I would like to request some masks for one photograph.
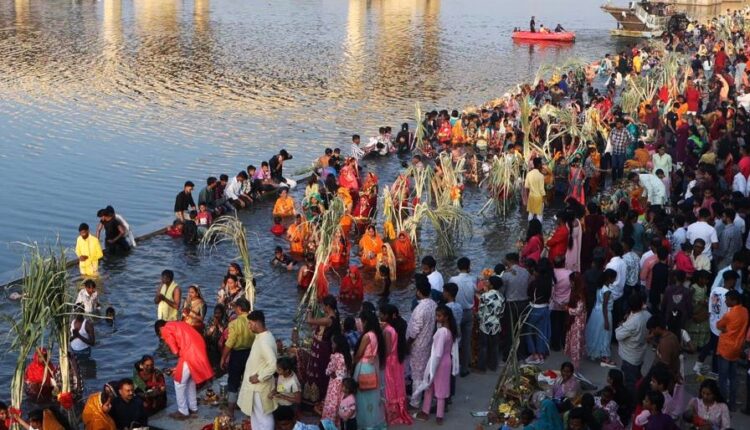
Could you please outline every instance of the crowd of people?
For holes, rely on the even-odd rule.
[[[405,125],[395,137],[386,126],[364,146],[355,134],[347,157],[338,149],[324,150],[298,204],[289,192],[297,183],[283,176],[283,163],[292,157],[283,149],[258,169],[253,165],[233,176],[208,177],[195,205],[192,195],[194,184],[188,180],[174,201],[175,222],[168,233],[194,243],[216,218],[247,207],[266,195],[275,196],[273,234],[288,238],[288,250],[277,248],[271,264],[295,271],[299,289],[315,288],[320,305],[303,319],[311,332],[311,339],[294,338],[289,347],[277,342],[266,326],[264,312],[252,309],[244,293],[250,282],[236,263],[228,265],[211,317],[207,319],[207,299],[195,284],[184,295],[170,270],[164,271],[153,301],[157,307],[156,333],[179,359],[176,368],[159,372],[148,355],[136,363],[132,379],[123,379],[88,397],[82,418],[87,429],[119,429],[147,421],[148,415],[166,406],[165,375],[174,378],[177,409],[170,417],[186,421],[197,412],[197,386],[226,371],[228,415],[233,418],[237,409],[251,418],[253,429],[306,428],[298,419],[303,409],[320,417],[312,428],[371,429],[431,419],[441,424],[460,377],[495,370],[513,353],[530,365],[542,366],[554,350],[568,357],[546,398],[519,415],[524,428],[616,429],[620,428],[669,429],[681,422],[696,428],[729,429],[731,412],[737,410],[738,367],[748,336],[747,285],[750,250],[746,219],[750,205],[749,93],[743,13],[734,11],[703,24],[692,22],[685,33],[665,35],[665,47],[636,46],[583,68],[528,85],[494,105],[472,113],[426,112],[418,136]],[[521,187],[529,224],[523,239],[492,269],[473,274],[470,259],[461,257],[447,282],[430,254],[419,259],[410,235],[385,223],[377,230],[379,177],[362,169],[363,156],[413,153],[409,167],[387,188],[404,209],[417,204],[415,170],[434,169],[429,193],[448,192],[460,206],[460,188],[480,183],[495,158],[519,158],[528,171]],[[99,211],[101,222],[94,237],[82,223],[76,249],[82,276],[94,279],[103,255],[123,254],[133,245],[126,221],[110,207]],[[664,84],[639,102],[636,116],[623,109],[620,94],[640,78],[665,69],[673,54],[688,60]],[[96,340],[91,324],[82,315],[98,308],[95,283],[85,283],[78,300],[82,308],[71,324],[73,354],[84,358]],[[594,108],[599,129],[589,142],[564,130],[550,141],[549,129],[561,130],[561,124],[542,114],[548,106],[574,112],[581,123]],[[316,261],[319,222],[337,198],[346,206],[328,261]],[[595,394],[581,390],[579,369],[586,358],[610,369],[606,387]],[[398,278],[414,279],[415,296],[407,319],[389,299],[391,284]],[[29,367],[29,386],[43,392],[50,384],[50,364],[40,349]],[[320,268],[345,272],[336,298],[323,275],[313,286],[314,272]],[[544,205],[559,205],[552,230],[544,235]],[[685,379],[692,373],[703,379],[696,397],[689,400]],[[382,297],[377,306],[365,299],[363,283],[372,281]],[[339,302],[361,303],[359,313],[341,319]],[[40,428],[41,412],[26,419],[10,414],[27,428]],[[446,170],[442,158],[468,166],[460,172]],[[513,326],[524,320],[519,346],[514,348]],[[521,105],[530,104],[527,129],[521,117]],[[656,350],[652,363],[645,363],[650,346]],[[105,230],[105,250],[95,239]]]

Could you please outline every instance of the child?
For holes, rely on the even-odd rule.
[[[290,271],[292,270],[296,262],[288,256],[284,254],[282,249],[280,246],[276,246],[274,253],[274,257],[271,261],[272,266],[277,266],[286,267],[287,270]]]
[[[383,289],[380,296],[387,298],[390,294],[390,289],[392,281],[391,280],[391,275],[390,268],[385,265],[380,265],[378,268],[379,275],[383,282]]]
[[[343,380],[349,376],[349,372],[352,367],[352,361],[349,344],[343,335],[337,334],[332,337],[332,344],[333,348],[327,368],[326,373],[330,378],[321,416],[322,419],[330,419],[338,424],[338,411],[339,405],[344,396],[342,386]]]
[[[356,351],[360,336],[360,334],[356,326],[356,321],[353,316],[349,316],[344,319],[343,325],[344,335],[348,343],[351,351]]]
[[[270,395],[271,398],[275,398],[279,408],[284,408],[291,409],[296,415],[297,407],[301,402],[302,396],[301,387],[298,379],[293,370],[295,366],[293,359],[289,357],[282,357],[277,360],[277,369],[278,377],[275,389]]]
[[[644,430],[674,430],[678,428],[671,417],[661,412],[664,405],[664,398],[663,394],[657,391],[649,391],[643,401],[643,410],[635,419],[635,424],[644,427]]]
[[[9,430],[12,424],[12,420],[9,415],[7,406],[4,402],[0,402],[0,430]]]
[[[105,317],[109,325],[113,327],[114,329],[115,317],[115,310],[114,308],[110,306],[105,311]]]
[[[274,216],[273,220],[274,224],[270,230],[272,234],[273,234],[277,237],[281,237],[282,236],[286,233],[286,229],[283,225],[282,222],[282,218],[279,216]]]
[[[443,292],[443,298],[447,307],[451,310],[455,321],[461,321],[463,313],[463,310],[461,306],[455,302],[455,298],[458,292],[458,288],[457,284],[453,283],[448,283],[444,285]]]
[[[614,391],[611,387],[607,386],[600,391],[601,397],[596,398],[596,406],[604,411],[607,415],[607,421],[604,425],[603,428],[607,430],[620,430],[624,429],[624,425],[622,423],[618,413],[619,407],[614,398]]]
[[[531,425],[535,418],[535,416],[534,412],[530,409],[523,409],[520,415],[520,421],[524,429]]]
[[[674,265],[673,269],[681,271],[685,273],[687,277],[692,277],[695,271],[695,268],[691,259],[690,254],[692,250],[692,246],[689,241],[685,241],[680,245],[681,249],[675,254],[674,259]]]
[[[176,219],[171,226],[167,228],[166,233],[169,236],[173,238],[178,238],[182,237],[182,234],[184,225],[182,220]]]
[[[100,306],[98,299],[98,294],[96,291],[96,285],[94,281],[90,279],[88,279],[83,282],[83,288],[80,290],[76,300],[76,305],[81,305],[83,308],[85,313],[91,314],[99,310]]]
[[[342,424],[340,428],[343,430],[357,430],[356,411],[356,399],[355,397],[357,389],[357,385],[353,378],[347,378],[342,381],[343,393],[343,398],[339,404],[338,417]]]
[[[196,223],[198,228],[198,232],[200,236],[204,235],[213,221],[213,216],[207,207],[205,203],[199,203],[199,211],[196,218]]]

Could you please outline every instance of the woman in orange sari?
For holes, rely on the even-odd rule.
[[[109,413],[114,395],[109,386],[105,386],[105,389],[101,392],[94,393],[89,396],[82,413],[82,421],[86,430],[116,430],[116,425]]]
[[[273,210],[273,216],[286,217],[291,217],[296,214],[294,200],[288,194],[288,188],[281,188],[280,194],[275,203]]]
[[[370,269],[375,269],[379,253],[382,253],[383,242],[377,233],[374,226],[369,225],[359,244],[360,250],[360,257],[363,267]]]
[[[341,218],[339,223],[342,230],[343,236],[348,237],[349,236],[354,220],[351,214],[351,210],[347,209]]]
[[[287,238],[290,243],[290,252],[299,255],[304,253],[304,248],[308,233],[307,225],[303,223],[301,215],[297,213],[295,223],[291,224],[287,230]]]
[[[414,248],[408,236],[405,232],[401,231],[398,235],[397,239],[393,242],[392,247],[396,258],[397,274],[402,276],[411,274],[415,269],[416,265]]]

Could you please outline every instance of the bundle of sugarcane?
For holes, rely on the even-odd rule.
[[[519,157],[508,153],[495,157],[493,160],[489,172],[480,185],[486,185],[489,196],[488,200],[479,211],[480,216],[492,206],[496,214],[505,217],[509,209],[515,204],[520,186],[519,180],[522,176],[523,172],[523,164]]]
[[[438,251],[438,255],[445,257],[454,257],[458,248],[463,241],[471,237],[473,233],[473,221],[471,215],[462,208],[449,204],[443,204],[432,209],[425,203],[418,203],[414,208],[413,214],[404,223],[404,229],[412,243],[419,244],[416,233],[422,221],[429,220],[435,232],[436,242],[434,246]]]
[[[317,311],[317,293],[318,279],[326,276],[325,271],[327,263],[334,248],[334,242],[341,230],[340,223],[342,217],[345,213],[345,205],[341,197],[337,197],[329,204],[329,208],[321,216],[319,225],[314,232],[316,244],[315,259],[316,264],[312,279],[298,307],[295,319],[295,325],[299,331],[302,327],[303,319],[308,310]]]
[[[393,196],[389,187],[385,186],[381,194],[381,201],[383,225],[383,239],[386,241],[390,241],[396,239],[396,232],[401,230],[400,218],[399,214],[400,210],[395,206]]]
[[[64,248],[60,247],[58,256],[53,263],[56,267],[60,274],[55,283],[50,284],[49,303],[52,318],[51,322],[52,326],[51,335],[57,339],[59,356],[60,381],[58,401],[67,413],[69,422],[76,422],[73,404],[74,399],[82,394],[82,386],[77,387],[74,393],[71,381],[71,367],[69,349],[71,320],[74,298],[70,288],[68,273],[65,269],[65,255]]]
[[[423,116],[419,102],[417,102],[415,115],[417,125],[415,133],[415,148],[421,151],[424,149],[425,144],[429,145],[431,143],[425,141],[426,133],[426,129],[424,125],[424,120]]]
[[[523,333],[535,327],[527,323],[528,318],[532,308],[528,305],[520,314],[517,321],[511,318],[510,339],[510,348],[505,365],[500,372],[490,403],[490,411],[497,413],[502,413],[499,409],[511,392],[519,392],[521,387],[524,386],[524,376],[518,358],[517,352]],[[524,407],[528,397],[522,397],[518,399]]]
[[[431,189],[433,198],[433,202],[437,207],[447,204],[457,206],[461,206],[462,181],[464,171],[465,157],[462,156],[454,165],[449,154],[445,153],[441,153],[437,161],[442,172],[442,176],[435,175],[431,183]]]
[[[428,191],[428,197],[429,195],[429,191],[428,188],[431,184],[434,173],[434,169],[430,166],[418,167],[414,166],[410,166],[405,173],[407,177],[412,177],[414,181],[414,188],[413,192],[417,202],[426,202],[427,200],[423,198],[425,191]]]
[[[26,367],[26,362],[31,352],[40,345],[41,340],[49,331],[49,325],[62,310],[57,308],[57,304],[53,302],[54,293],[67,285],[68,281],[64,251],[60,248],[59,255],[51,250],[44,255],[37,244],[28,245],[30,250],[29,254],[24,260],[23,267],[22,296],[19,313],[12,318],[6,317],[10,327],[9,333],[12,338],[11,349],[17,351],[16,365],[11,384],[11,402],[13,408],[20,410],[24,391],[24,375]],[[63,375],[63,384],[69,388],[69,376]],[[46,380],[54,375],[43,375]],[[67,356],[61,358],[61,366]],[[21,428],[18,424],[14,424],[15,429]],[[65,326],[64,331],[68,331],[70,326]],[[63,347],[67,348],[67,341]],[[67,369],[68,365],[62,368]]]
[[[530,136],[531,128],[531,122],[530,118],[533,106],[528,97],[525,96],[521,98],[521,102],[519,106],[520,111],[521,129],[524,135],[523,146],[523,156],[526,161],[529,157],[529,154],[531,150],[530,146],[531,142]]]
[[[245,292],[245,296],[250,303],[251,311],[254,307],[255,295],[255,283],[246,236],[246,232],[243,224],[236,215],[222,217],[213,222],[206,232],[201,240],[201,248],[210,250],[214,249],[220,244],[224,242],[229,242],[234,245],[242,262],[243,270],[246,279]]]

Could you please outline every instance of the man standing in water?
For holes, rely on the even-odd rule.
[[[544,195],[546,195],[544,179],[544,175],[542,172],[542,160],[539,156],[533,159],[533,169],[527,173],[525,180],[525,188],[528,193],[527,203],[528,219],[529,221],[535,217],[542,221]]]
[[[90,235],[89,226],[85,223],[79,224],[79,237],[77,238],[75,251],[79,261],[79,267],[80,273],[83,278],[91,278],[98,277],[98,262],[104,256],[98,239]]]
[[[237,403],[243,413],[251,417],[251,425],[254,430],[273,430],[274,426],[273,412],[276,407],[275,401],[269,396],[275,386],[274,374],[277,370],[277,350],[275,337],[266,329],[265,317],[263,311],[255,310],[248,315],[250,329],[255,333],[255,339],[247,362]]]
[[[190,325],[182,321],[167,322],[159,319],[155,324],[155,332],[178,358],[177,366],[172,370],[166,372],[174,377],[176,400],[178,410],[169,415],[173,419],[184,420],[197,413],[197,400],[196,385],[211,379],[214,375],[212,367],[207,356],[206,346],[203,336]]]
[[[105,232],[105,250],[108,256],[125,254],[131,249],[126,238],[127,234],[127,229],[115,216],[114,211],[107,208],[99,211],[97,215],[99,218]]]
[[[222,368],[226,370],[228,374],[227,385],[229,416],[233,418],[237,403],[237,397],[246,365],[255,336],[251,329],[247,316],[250,309],[250,303],[244,298],[240,298],[233,304],[237,317],[228,324],[228,335],[222,355],[221,364]]]
[[[536,17],[532,16],[530,22],[530,32],[534,33],[536,32],[535,27],[535,18]]]

